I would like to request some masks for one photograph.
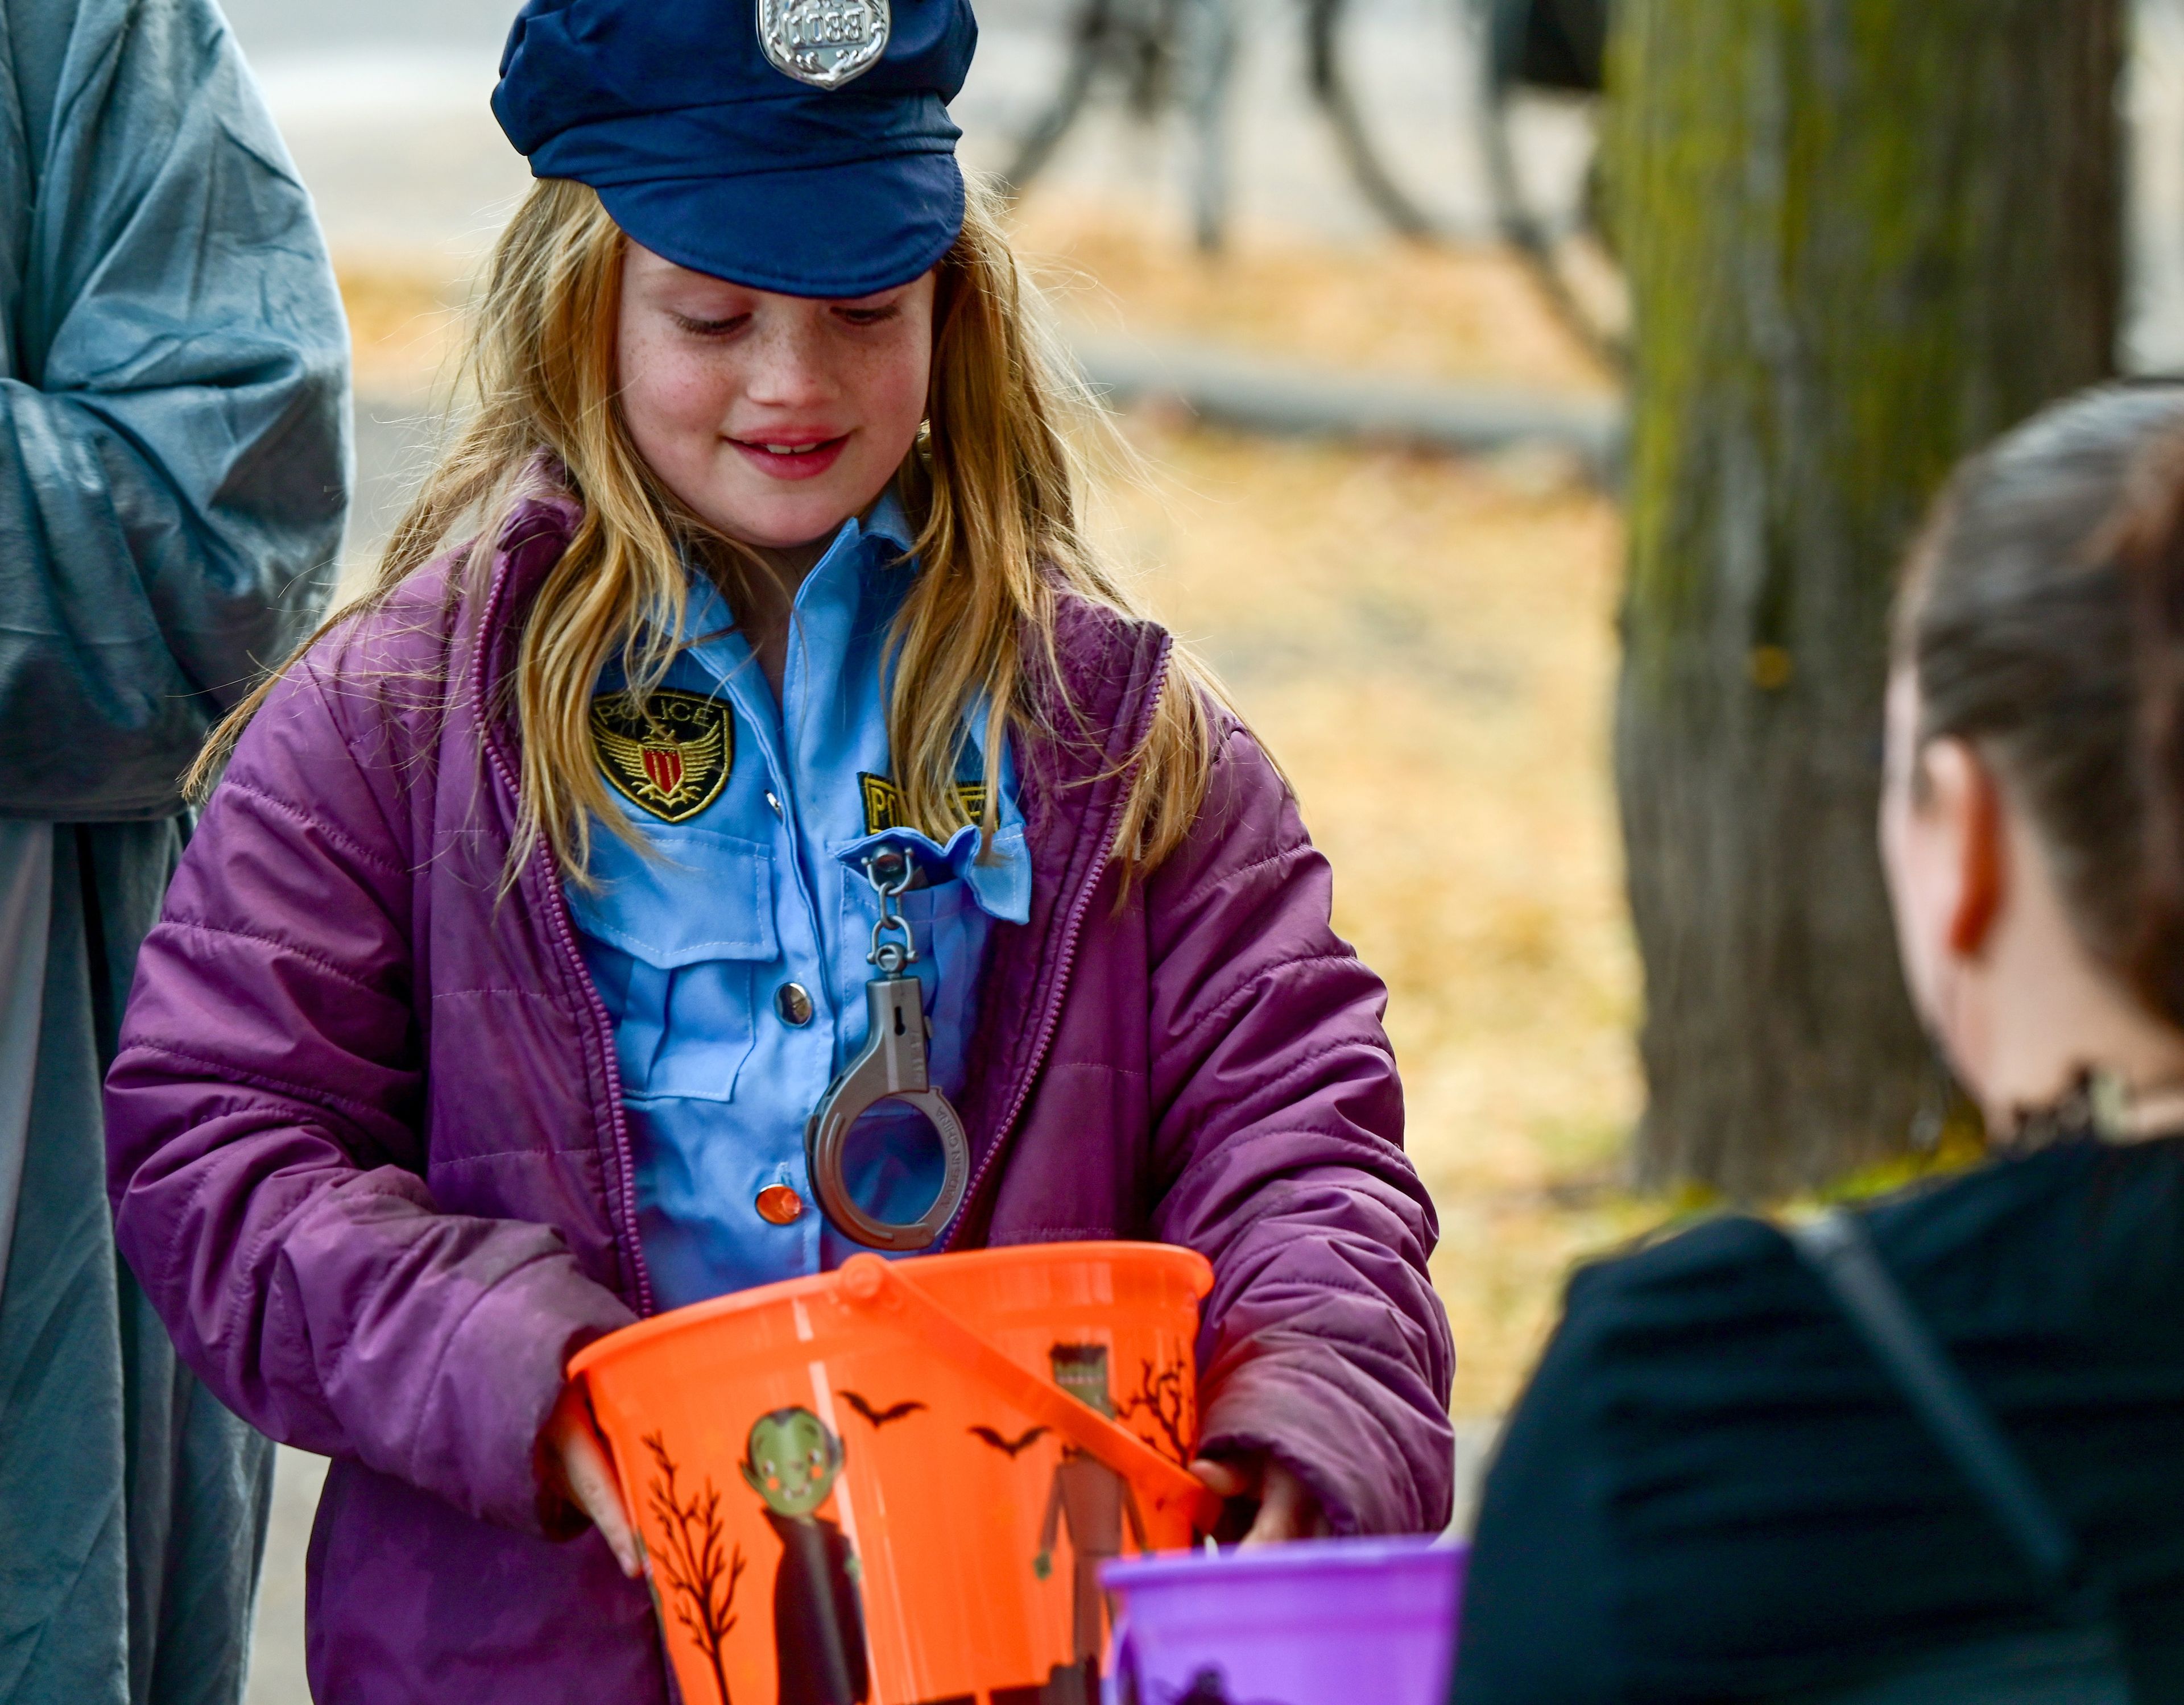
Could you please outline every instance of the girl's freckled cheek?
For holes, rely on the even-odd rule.
[[[710,433],[727,409],[732,387],[706,374],[699,365],[670,359],[659,369],[652,391],[657,408],[675,424]]]

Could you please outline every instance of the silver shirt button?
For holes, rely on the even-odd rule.
[[[779,800],[774,793],[769,790],[764,795],[767,805],[777,818],[783,816],[783,809]]]
[[[814,1015],[814,1004],[807,989],[797,983],[792,982],[781,985],[776,993],[775,1002],[777,1014],[784,1022],[794,1028],[802,1028],[810,1023]]]

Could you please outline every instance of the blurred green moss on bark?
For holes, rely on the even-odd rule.
[[[1745,1201],[1810,1188],[1936,1139],[1952,1103],[1902,990],[1874,842],[1887,612],[1898,561],[1931,497],[1960,454],[2112,368],[2121,290],[2121,159],[2116,101],[2126,22],[2116,0],[1621,0],[1611,42],[1607,173],[1635,310],[1629,550],[1616,752],[1631,900],[1646,975],[1641,1046],[1649,1102],[1637,1136],[1636,1178],[1652,1190],[1696,1184]]]

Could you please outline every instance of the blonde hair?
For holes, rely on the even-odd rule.
[[[545,841],[572,878],[586,881],[594,822],[627,834],[593,757],[588,710],[601,671],[618,655],[638,695],[657,688],[672,659],[685,609],[686,553],[695,552],[733,582],[755,566],[672,499],[634,449],[616,400],[620,293],[627,240],[590,187],[564,180],[538,182],[499,241],[474,317],[465,372],[476,406],[388,541],[372,593],[322,627],[320,634],[384,602],[402,582],[460,538],[470,537],[470,569],[490,565],[493,540],[551,456],[582,504],[582,522],[526,616],[510,691],[521,738],[519,811],[508,878]],[[1067,427],[1098,414],[1074,369],[1044,329],[1034,294],[1000,227],[991,194],[973,185],[961,234],[939,265],[928,423],[895,482],[916,530],[918,571],[892,628],[888,732],[906,821],[941,839],[967,820],[957,779],[969,716],[984,708],[985,831],[994,829],[1003,733],[1055,736],[1044,688],[1061,688],[1056,649],[1057,603],[1067,594],[1134,616],[1128,593],[1084,539],[1079,516],[1080,468]],[[1127,884],[1157,866],[1184,840],[1203,804],[1216,746],[1217,683],[1188,651],[1174,649],[1145,734],[1106,775],[1121,775],[1126,795],[1112,850]],[[202,797],[279,672],[216,727],[184,786]],[[1099,738],[1063,699],[1078,738]]]

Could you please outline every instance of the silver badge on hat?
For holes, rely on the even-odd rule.
[[[770,63],[787,75],[822,90],[838,89],[863,74],[881,59],[890,36],[889,0],[757,0],[757,26],[761,46]]]

